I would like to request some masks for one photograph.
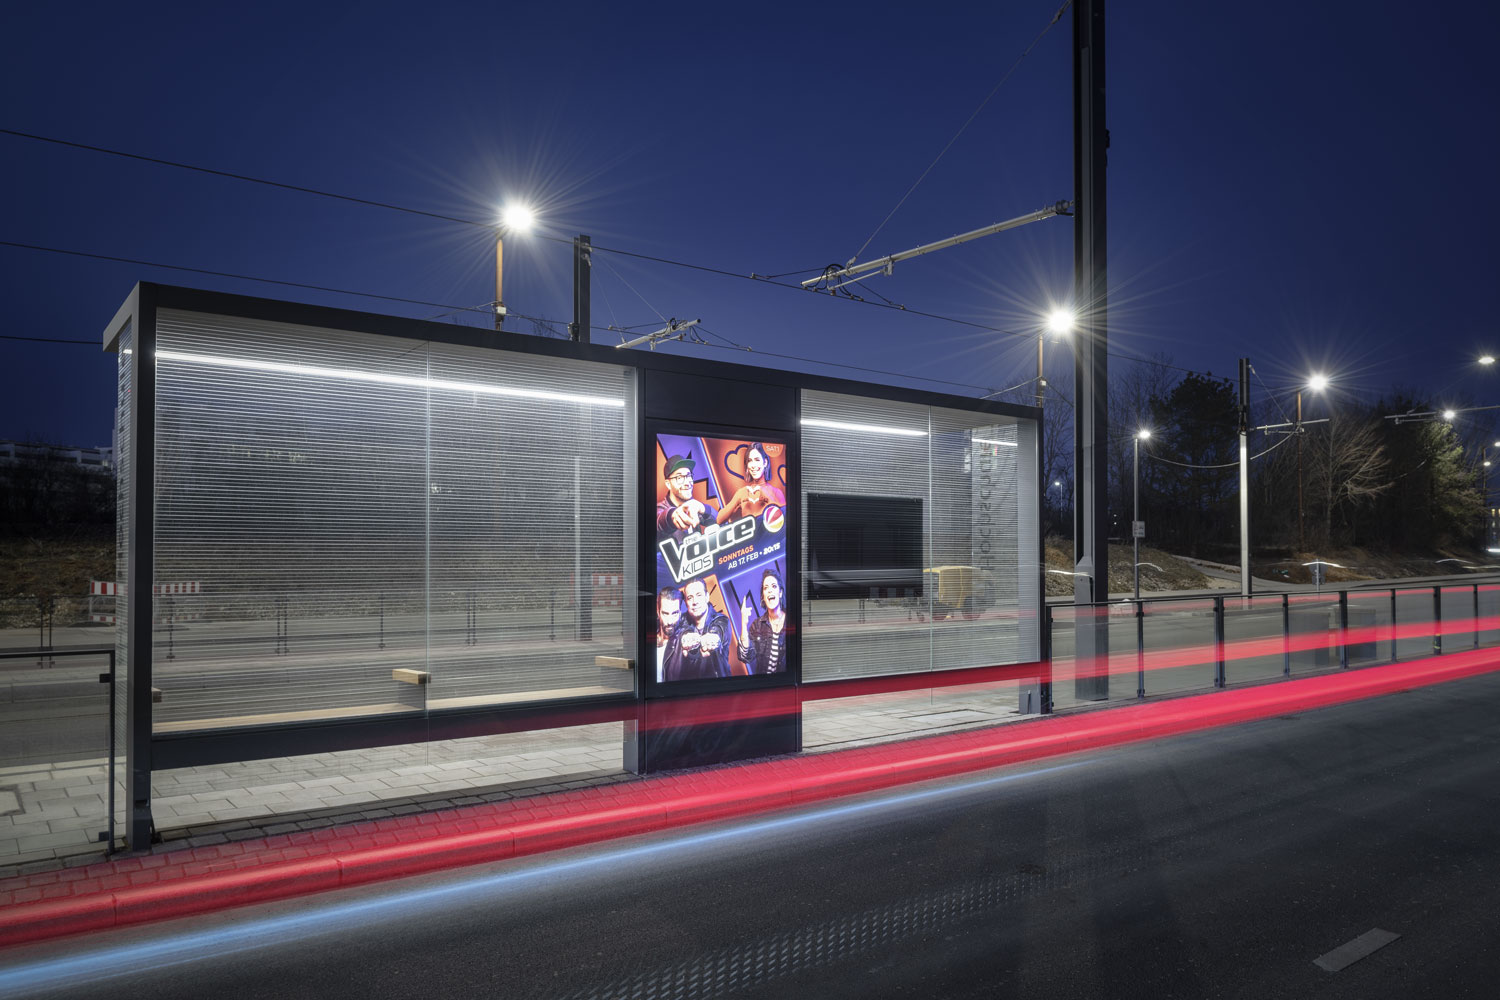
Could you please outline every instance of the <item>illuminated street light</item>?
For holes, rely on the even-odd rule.
[[[1133,518],[1132,523],[1133,556],[1134,596],[1135,600],[1140,601],[1139,572],[1139,542],[1142,528],[1139,516],[1139,453],[1140,441],[1151,438],[1151,430],[1142,428],[1138,430],[1134,436],[1133,472],[1134,480]]]
[[[1061,336],[1072,331],[1075,321],[1075,316],[1072,310],[1065,308],[1056,308],[1048,315],[1044,329],[1037,336],[1037,375],[1036,404],[1040,409],[1044,404],[1044,392],[1047,385],[1044,372],[1044,352],[1045,334],[1049,332]]]
[[[1303,483],[1301,451],[1302,419],[1302,389],[1298,388],[1296,402],[1297,477],[1298,493],[1298,545],[1299,551],[1305,550]],[[1331,382],[1325,374],[1315,373],[1309,377],[1305,388],[1314,392],[1323,392]],[[1332,454],[1331,435],[1331,413],[1330,416],[1330,455]]]
[[[1443,420],[1451,422],[1456,416],[1456,411],[1452,409],[1445,409],[1441,415]]]
[[[1494,356],[1486,354],[1479,357],[1477,360],[1480,365],[1487,366],[1493,365],[1497,360]]]
[[[528,206],[517,204],[512,204],[505,209],[502,216],[502,223],[507,232],[514,233],[520,235],[528,233],[534,224],[535,218],[534,212]]]
[[[495,330],[500,332],[507,312],[503,302],[503,243],[505,237],[512,234],[523,235],[529,232],[535,223],[535,213],[528,207],[521,204],[511,204],[502,211],[501,220],[496,232],[495,255],[496,268],[495,277]]]

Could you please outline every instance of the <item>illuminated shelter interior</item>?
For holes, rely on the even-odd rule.
[[[137,286],[104,333],[104,347],[119,354],[119,577],[115,729],[126,759],[127,840],[149,836],[152,769],[618,720],[629,730],[657,725],[647,711],[718,693],[775,697],[776,711],[795,718],[798,689],[840,679],[1036,663],[1042,658],[1037,410],[1012,404],[147,283]],[[653,434],[665,432],[787,442],[776,471],[785,490],[784,579],[791,668],[778,674],[665,685],[641,665],[655,661],[654,518],[661,476]],[[871,503],[900,523],[843,543],[824,533],[846,530]],[[850,562],[882,545],[902,553],[900,566]]]

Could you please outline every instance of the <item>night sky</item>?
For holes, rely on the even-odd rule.
[[[747,275],[817,269],[855,254],[993,89],[994,96],[860,255],[865,261],[1071,198],[1071,11],[1031,47],[1057,10],[1056,0],[995,4],[732,5],[532,4],[8,4],[0,22],[7,44],[2,128],[200,165],[481,222],[511,199],[535,204],[546,234]],[[1496,4],[1115,2],[1109,8],[1111,368],[1148,355],[1227,377],[1247,355],[1268,387],[1284,387],[1321,368],[1348,398],[1372,399],[1400,385],[1446,403],[1500,403],[1500,371],[1481,371],[1472,358],[1500,348],[1493,298],[1497,86],[1487,66],[1500,25]],[[5,193],[0,240],[471,307],[493,299],[493,245],[486,229],[316,197],[0,134]],[[1039,315],[1069,295],[1072,222],[1055,218],[900,265],[855,291],[1001,332],[605,252],[595,255],[593,323],[654,329],[666,318],[702,318],[705,338],[756,349],[674,345],[663,349],[980,396],[1030,378]],[[97,347],[101,331],[137,279],[427,317],[446,310],[0,246],[5,336],[89,341],[87,345],[0,340],[0,437],[87,446],[110,443],[115,360]],[[513,314],[570,320],[571,255],[563,242],[508,241],[506,302]]]

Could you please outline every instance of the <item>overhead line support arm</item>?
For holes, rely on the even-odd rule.
[[[816,277],[801,282],[802,287],[807,288],[822,282],[852,277],[879,270],[889,274],[892,267],[896,263],[996,233],[1055,216],[1071,214],[1072,205],[1071,201],[1061,201],[1032,213],[977,229],[861,264],[851,264],[843,268],[828,270]]]

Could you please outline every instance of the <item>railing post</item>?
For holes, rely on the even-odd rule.
[[[1473,646],[1476,650],[1480,645],[1479,597],[1479,586],[1477,583],[1473,585],[1473,605],[1474,639]]]
[[[111,648],[108,653],[109,672],[108,711],[108,742],[107,795],[106,856],[112,856],[115,851],[116,829],[116,761],[117,755],[116,732],[116,650]]]
[[[1135,613],[1136,620],[1137,656],[1137,699],[1144,699],[1145,695],[1144,646],[1144,601],[1137,601]]]
[[[1391,659],[1393,663],[1399,660],[1398,640],[1398,615],[1397,611],[1398,601],[1396,588],[1391,588]]]
[[[1434,655],[1442,655],[1442,647],[1441,624],[1442,619],[1441,610],[1441,585],[1433,587],[1433,629],[1432,638]]]
[[[1291,651],[1289,613],[1289,596],[1285,591],[1282,595],[1283,652],[1283,677],[1291,677]]]
[[[1348,669],[1349,665],[1348,648],[1348,633],[1349,623],[1347,590],[1339,590],[1339,660],[1341,669]]]
[[[1224,600],[1222,596],[1214,596],[1215,658],[1215,688],[1222,688],[1226,687],[1225,664],[1225,643]]]
[[[1041,637],[1043,660],[1045,667],[1045,675],[1039,687],[1039,714],[1052,714],[1053,702],[1052,696],[1053,682],[1052,635],[1053,627],[1053,615],[1051,605],[1046,605],[1044,599],[1043,629]]]

